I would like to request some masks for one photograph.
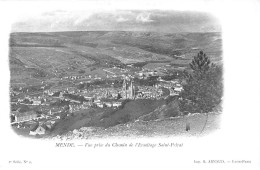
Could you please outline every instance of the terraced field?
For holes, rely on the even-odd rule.
[[[222,57],[222,41],[220,33],[181,33],[175,34],[144,32],[130,32],[120,31],[116,32],[110,31],[90,31],[88,32],[64,32],[42,33],[12,33],[10,36],[10,59],[11,81],[18,83],[23,83],[22,80],[32,80],[39,81],[66,75],[74,75],[81,71],[86,71],[90,69],[105,68],[109,68],[115,66],[123,67],[127,64],[134,63],[141,63],[142,67],[150,63],[167,63],[179,65],[185,67],[197,53],[201,49],[216,63],[221,62]]]

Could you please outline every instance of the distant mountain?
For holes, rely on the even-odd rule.
[[[131,63],[146,62],[158,62],[167,61],[171,63],[181,63],[185,65],[189,63],[193,56],[197,54],[199,50],[203,50],[210,58],[214,62],[220,62],[222,57],[222,42],[221,33],[217,32],[199,33],[175,33],[171,34],[167,33],[149,32],[110,31],[79,31],[77,32],[50,32],[28,33],[11,33],[10,38],[10,64],[11,74],[13,78],[19,78],[21,74],[28,77],[28,75],[41,78],[48,77],[56,77],[58,73],[71,72],[69,73],[77,72],[81,69],[95,67],[111,67],[115,65],[120,66]]]

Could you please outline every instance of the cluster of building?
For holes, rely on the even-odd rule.
[[[18,128],[22,127],[21,126],[20,124],[25,122],[38,123],[47,123],[51,121],[53,122],[53,124],[55,123],[57,119],[60,119],[60,116],[58,115],[47,115],[43,114],[41,115],[37,114],[35,111],[19,112],[15,111],[10,115],[14,117],[14,121],[10,123],[13,124],[18,124]]]
[[[166,81],[162,80],[161,81],[157,86],[167,88],[170,92],[170,96],[180,95],[179,94],[182,90],[183,92],[183,87],[180,82],[179,80]]]
[[[91,79],[92,77],[92,75],[76,75],[74,76],[70,76],[62,77],[61,80],[74,80],[87,79]]]
[[[136,87],[133,82],[128,76],[123,81],[122,89],[118,88],[98,88],[91,91],[86,90],[82,92],[75,88],[68,88],[62,91],[59,89],[46,90],[43,94],[46,94],[50,96],[43,95],[36,97],[25,96],[25,99],[19,99],[17,100],[23,104],[23,102],[26,98],[28,102],[25,104],[32,105],[43,105],[47,103],[54,103],[60,100],[65,100],[70,102],[69,107],[69,111],[72,112],[78,111],[89,108],[95,106],[102,108],[105,107],[118,107],[122,104],[118,99],[124,100],[125,99],[160,99],[163,95],[163,91],[160,87],[167,88],[170,92],[171,96],[179,94],[183,89],[181,85],[178,80],[170,81],[166,81],[160,80],[162,81],[154,86],[140,86]],[[15,114],[15,122],[19,122],[23,120],[26,121],[38,118],[36,114],[32,112],[25,113]],[[63,93],[72,94],[77,94],[83,95],[87,102],[83,102],[64,97]],[[109,99],[113,100],[109,102],[105,101],[101,101],[104,99]],[[59,91],[59,95],[53,97],[53,95]]]
[[[116,107],[116,108],[122,105],[122,102],[120,101],[109,101],[111,102],[97,100],[97,101],[94,102],[94,105],[101,108],[108,107]]]
[[[80,90],[79,90],[75,87],[68,87],[64,89],[63,89],[59,87],[55,88],[54,88],[47,90],[46,89],[43,93],[48,95],[51,96],[58,92],[72,94],[80,92]]]
[[[35,97],[25,96],[25,98],[23,99],[18,99],[18,102],[29,105],[41,105],[45,100],[46,102],[46,98],[42,98],[41,96]]]
[[[116,88],[96,88],[98,89],[94,89],[91,91],[86,90],[81,93],[85,98],[89,98],[89,97],[93,98],[98,99],[106,98],[117,99],[119,92],[120,94],[120,89]]]
[[[57,112],[55,113],[50,110],[51,111],[47,114],[38,114],[34,111],[32,110],[25,112],[19,112],[19,109],[18,111],[14,111],[11,113],[11,117],[12,117],[15,119],[10,123],[18,125],[15,127],[20,128],[24,128],[22,129],[29,128],[30,130],[29,135],[42,135],[46,133],[48,131],[50,131],[61,118],[60,114]]]
[[[91,107],[92,106],[94,105],[90,103],[92,102],[83,102],[83,104],[69,104],[69,111],[70,113],[78,111],[85,109],[87,109]]]
[[[97,107],[102,108],[109,107],[113,107],[117,108],[121,106],[123,100],[128,99],[132,100],[139,99],[160,99],[164,96],[164,92],[161,88],[165,88],[170,91],[169,96],[178,95],[183,89],[181,84],[178,80],[170,81],[165,81],[161,79],[158,79],[159,83],[154,86],[136,86],[133,80],[135,78],[145,79],[150,76],[154,76],[159,74],[159,72],[155,70],[144,70],[135,74],[126,76],[122,75],[112,74],[111,70],[104,70],[107,72],[111,72],[111,77],[115,77],[120,76],[124,77],[122,87],[120,88],[111,88],[113,87],[105,88],[100,88],[80,90],[76,87],[58,87],[46,90],[43,90],[43,94],[36,97],[28,96],[24,96],[24,98],[19,98],[17,102],[20,104],[30,105],[30,107],[39,107],[43,106],[47,108],[47,110],[44,110],[44,114],[39,114],[34,111],[23,112],[15,111],[11,114],[14,118],[12,123],[19,123],[31,121],[37,122],[37,127],[33,128],[30,132],[31,135],[44,134],[55,125],[56,121],[60,119],[60,115],[66,110],[70,113],[78,112],[79,111],[88,109],[92,107]],[[74,80],[91,78],[92,79],[99,79],[99,77],[93,77],[90,75],[78,75],[76,76],[69,76],[61,78],[61,80]],[[61,101],[67,101],[67,110],[62,107],[58,105],[56,109],[50,107],[53,105],[51,104],[60,102]],[[76,99],[70,98],[68,94],[80,97],[84,97],[85,101],[81,101]],[[15,91],[11,91],[10,94],[12,96],[18,95]],[[119,72],[123,72],[126,70],[123,69]],[[113,69],[119,69],[118,67]]]
[[[156,70],[154,71],[142,71],[135,74],[137,75],[139,79],[147,79],[148,77],[157,75],[157,71]]]
[[[36,126],[35,124],[33,128],[32,127],[29,133],[29,135],[43,135],[47,133],[45,132],[50,132],[50,131],[55,125],[56,121],[54,120],[48,120],[48,121],[41,123],[43,122],[37,123],[36,122]]]
[[[147,99],[158,99],[162,98],[163,94],[163,92],[161,88],[158,88],[158,86],[139,86],[138,88],[138,92],[136,98]]]
[[[11,116],[15,117],[14,118],[14,122],[16,123],[28,121],[32,120],[36,120],[38,117],[38,116],[35,111],[21,112],[19,112],[19,110],[17,111],[13,111],[11,114]]]

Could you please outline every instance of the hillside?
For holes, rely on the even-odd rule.
[[[213,112],[208,114],[208,118],[205,114],[196,114],[171,118],[161,119],[150,121],[146,121],[138,120],[124,124],[120,124],[109,128],[93,127],[83,127],[78,130],[74,130],[67,133],[63,135],[59,135],[48,139],[59,139],[64,140],[81,139],[114,138],[132,138],[159,137],[182,136],[190,137],[193,136],[202,136],[210,133],[219,129],[220,129],[221,115],[217,112]],[[186,128],[187,122],[190,126],[190,130],[186,132]]]
[[[212,112],[199,114],[199,113],[183,115],[179,112],[176,100],[174,100],[168,103],[162,102],[141,101],[133,103],[129,103],[121,110],[117,111],[111,115],[105,115],[101,116],[100,122],[92,125],[82,126],[78,128],[71,129],[71,130],[61,134],[54,135],[46,138],[57,139],[79,139],[110,138],[116,137],[117,138],[153,137],[157,137],[160,136],[165,137],[174,135],[175,136],[198,136],[205,135],[220,128],[221,118],[221,105],[214,108]],[[144,102],[151,105],[147,108],[142,110],[139,109],[146,107]],[[129,116],[127,120],[121,118],[126,118],[127,114]],[[185,129],[188,125],[191,129]],[[136,107],[132,106],[136,105]],[[131,111],[130,113],[129,108]]]
[[[82,54],[91,54],[97,57],[102,54],[104,55],[108,54],[111,58],[116,58],[122,62],[127,62],[119,59],[121,57],[131,59],[137,59],[139,62],[148,60],[168,60],[177,55],[176,56],[193,53],[197,53],[196,49],[202,49],[209,54],[213,56],[211,58],[220,57],[222,49],[221,48],[221,33],[181,33],[171,34],[147,32],[125,32],[92,31],[88,32],[64,32],[42,33],[12,33],[10,37],[10,47],[29,47],[37,49],[42,48],[48,48],[62,49],[60,50],[55,50],[64,53],[76,51]],[[97,52],[99,54],[93,54]]]
[[[81,70],[101,68],[107,68],[115,66],[123,67],[127,64],[134,63],[143,63],[147,64],[150,62],[164,62],[186,66],[190,62],[192,57],[201,49],[205,51],[214,63],[221,62],[222,48],[222,44],[221,33],[182,33],[174,34],[147,32],[128,32],[120,31],[116,32],[106,31],[91,31],[87,32],[71,32],[25,33],[12,33],[10,36],[10,60],[11,82],[22,83],[32,80],[38,82],[52,78],[60,77],[65,75],[78,74]]]

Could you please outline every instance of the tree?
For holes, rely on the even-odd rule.
[[[202,113],[203,112],[210,112],[216,106],[221,102],[222,95],[223,91],[222,76],[222,67],[211,64],[210,60],[201,50],[196,57],[195,55],[194,58],[190,64],[190,66],[193,71],[187,79],[187,84],[183,86],[184,90],[180,95],[181,98],[180,103],[180,107],[181,111],[186,112],[193,113],[198,112]]]
[[[194,56],[194,58],[190,64],[189,64],[191,68],[192,69],[197,73],[204,73],[209,70],[210,66],[210,62],[211,63],[209,59],[203,51],[201,51],[196,55],[198,56]]]

